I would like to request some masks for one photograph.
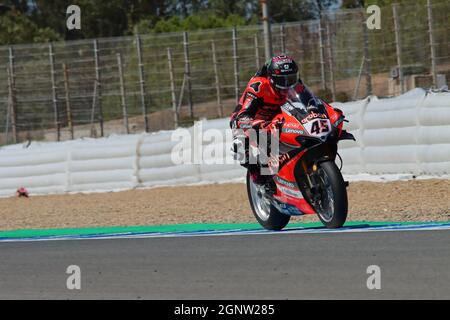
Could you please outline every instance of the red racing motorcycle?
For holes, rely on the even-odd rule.
[[[289,99],[281,108],[282,112],[273,119],[278,129],[274,132],[278,137],[279,152],[277,166],[278,170],[270,181],[273,185],[272,191],[268,192],[266,186],[254,183],[250,177],[250,172],[247,173],[247,188],[248,196],[253,213],[259,223],[265,228],[271,230],[280,230],[286,226],[292,216],[308,214],[317,214],[322,223],[328,228],[339,228],[346,222],[348,202],[346,189],[348,185],[335,162],[338,142],[342,140],[355,140],[354,136],[342,129],[345,118],[342,111],[322,101],[322,107],[308,107],[303,104],[296,92],[292,90],[289,94]]]

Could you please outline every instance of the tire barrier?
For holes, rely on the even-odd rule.
[[[13,145],[0,148],[0,196],[13,196],[18,188],[26,187],[30,194],[50,194],[72,192],[93,192],[125,190],[140,187],[218,182],[222,182],[244,177],[245,170],[232,160],[228,118],[215,120],[204,120],[189,128],[145,134],[125,135],[112,135],[107,138],[95,139],[83,139],[61,142],[32,142],[29,146]],[[345,103],[333,103],[334,107],[342,109],[349,121],[345,126],[356,137],[357,141],[341,141],[340,152],[344,162],[343,174],[388,174],[443,175],[450,174],[450,92],[427,92],[421,89],[414,89],[399,97],[383,99],[371,96],[363,100]],[[182,162],[173,161],[177,150],[186,152]],[[178,137],[191,137],[181,144]]]

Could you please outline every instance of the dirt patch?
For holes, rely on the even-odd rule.
[[[111,226],[152,225],[186,223],[210,223],[256,222],[249,207],[244,184],[214,184],[200,186],[145,189],[106,193],[40,196],[25,198],[10,198],[0,199],[0,230]],[[392,221],[450,221],[450,180],[423,180],[380,183],[370,182],[352,182],[349,188],[349,220]],[[319,221],[316,216],[294,217],[291,221],[298,222]]]

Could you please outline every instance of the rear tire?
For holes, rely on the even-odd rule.
[[[257,186],[251,181],[249,172],[247,172],[247,176],[246,180],[248,197],[252,211],[254,215],[257,220],[265,229],[270,230],[280,230],[284,228],[288,223],[290,219],[290,216],[282,213],[276,209],[273,205],[268,203],[264,205],[260,205],[265,199],[260,195],[258,195]]]
[[[321,181],[321,187],[326,188],[325,184],[329,184],[328,189],[332,195],[333,199],[332,203],[330,203],[328,212],[320,212],[319,208],[316,209],[320,220],[327,228],[339,228],[343,226],[347,218],[348,206],[348,201],[345,182],[340,171],[334,162],[335,161],[325,161],[327,162],[320,163],[318,171],[319,180]],[[322,175],[326,175],[325,182],[319,177]]]

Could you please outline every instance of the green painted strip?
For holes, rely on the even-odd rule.
[[[13,231],[0,231],[0,238],[23,238],[38,237],[61,236],[74,236],[78,235],[82,236],[91,235],[114,234],[127,233],[162,233],[183,232],[208,231],[222,231],[235,229],[254,230],[263,229],[258,223],[240,223],[232,224],[228,223],[226,224],[186,224],[166,225],[144,226],[124,226],[108,227],[86,228],[43,229],[11,230]],[[399,225],[405,225],[426,224],[422,222],[377,222],[355,221],[345,223],[345,227],[359,226],[363,225],[370,226],[377,226],[394,224]],[[323,227],[322,223],[318,222],[316,223],[293,223],[286,226],[289,228],[312,228]],[[450,222],[438,221],[440,222],[428,222],[431,223],[446,223]]]

